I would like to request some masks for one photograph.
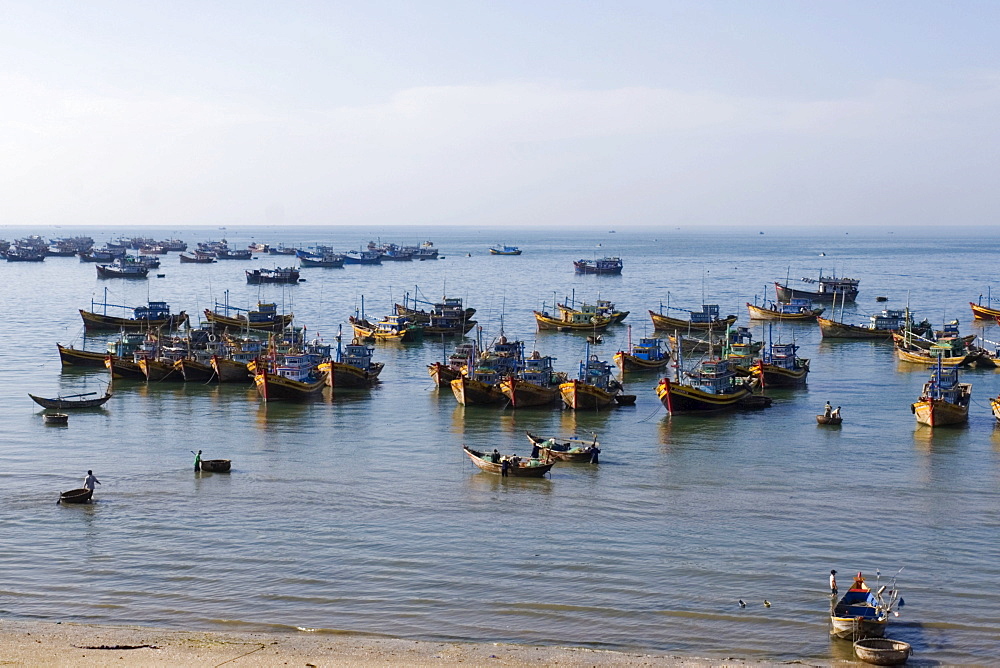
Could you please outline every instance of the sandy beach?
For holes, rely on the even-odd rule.
[[[142,627],[3,621],[0,625],[0,664],[7,666],[69,666],[80,667],[117,665],[128,666],[301,666],[305,667],[402,665],[411,666],[688,666],[692,667],[768,665],[764,663],[725,658],[711,659],[562,647],[546,647],[492,643],[432,642],[350,635],[201,632]]]

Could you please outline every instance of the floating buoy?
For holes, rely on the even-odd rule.
[[[156,276],[159,278],[164,278],[165,276],[166,275],[162,273],[158,273]]]

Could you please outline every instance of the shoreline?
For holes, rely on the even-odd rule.
[[[321,667],[396,665],[419,666],[527,666],[554,665],[575,667],[592,666],[685,666],[700,668],[712,666],[829,665],[829,662],[789,662],[759,661],[727,657],[716,658],[679,656],[653,652],[632,652],[568,647],[446,641],[419,641],[396,638],[345,634],[192,631],[153,627],[1,620],[0,625],[0,644],[3,664],[17,666],[105,666],[112,662],[130,666],[258,666],[291,665]]]

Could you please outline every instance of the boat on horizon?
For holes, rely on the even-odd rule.
[[[597,259],[581,259],[573,262],[575,273],[587,274],[610,275],[621,275],[623,268],[623,260],[619,257],[606,257]]]
[[[506,255],[510,256],[521,255],[522,251],[516,246],[502,244],[498,244],[490,247],[489,251],[491,255]]]
[[[859,280],[845,277],[823,276],[820,270],[818,279],[803,277],[800,281],[811,286],[816,286],[816,290],[811,290],[790,287],[786,278],[785,285],[775,280],[774,284],[779,302],[787,302],[794,298],[806,299],[818,303],[832,303],[835,298],[840,302],[854,302],[858,294]]]

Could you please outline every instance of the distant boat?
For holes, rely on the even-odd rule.
[[[523,252],[516,246],[506,245],[498,245],[492,246],[489,250],[492,255],[519,255]]]
[[[194,256],[190,256],[183,253],[178,255],[180,263],[195,263],[208,264],[217,262],[212,254],[196,251]]]
[[[245,271],[247,284],[279,283],[288,284],[297,284],[299,280],[300,274],[298,268],[294,267],[282,268],[270,269],[264,268]]]
[[[96,265],[97,273],[99,278],[114,278],[137,279],[143,279],[147,278],[149,269],[141,264],[126,262],[121,259],[119,259],[110,264],[100,264]]]
[[[806,278],[801,279],[805,284],[817,286],[817,290],[808,290],[797,288],[793,288],[788,285],[775,282],[779,302],[786,302],[794,298],[804,298],[819,303],[833,303],[835,296],[838,302],[845,301],[853,302],[857,298],[859,281],[855,279],[834,276],[824,277],[821,271],[818,279]]]
[[[821,307],[817,309],[812,308],[812,303],[807,299],[794,298],[787,302],[768,302],[762,305],[746,303],[750,320],[769,320],[815,322],[817,316],[821,315],[825,309]]]
[[[688,319],[675,318],[663,313],[663,307],[661,303],[659,312],[651,310],[648,311],[654,326],[654,330],[686,333],[692,330],[708,330],[723,331],[738,320],[737,315],[728,315],[724,318],[720,317],[719,305],[703,304],[701,311],[688,311]],[[669,314],[671,308],[668,301],[667,309]]]
[[[512,461],[510,456],[503,456],[501,461],[495,462],[490,454],[475,450],[463,445],[463,450],[477,467],[486,472],[497,474],[503,474],[503,459],[509,460],[510,464],[507,470],[507,474],[512,477],[523,477],[540,478],[550,471],[555,462],[552,458],[543,460],[535,459]]]
[[[132,307],[109,304],[107,302],[97,303],[92,301],[91,311],[79,310],[85,329],[140,331],[165,327],[170,328],[178,327],[188,320],[184,311],[172,316],[168,302],[152,301],[143,306]],[[134,318],[127,318],[107,315],[106,311],[108,306],[132,310]],[[98,314],[95,310],[96,305],[104,307],[104,312]]]
[[[267,303],[259,302],[256,309],[249,310],[223,304],[216,303],[216,311],[205,309],[204,313],[207,320],[218,328],[242,329],[246,328],[277,332],[282,330],[292,322],[293,314],[282,315],[277,313],[277,305],[273,303]],[[229,315],[230,311],[236,311],[237,315],[233,316]]]
[[[36,403],[44,408],[50,409],[61,410],[96,408],[104,405],[113,396],[110,387],[102,396],[91,399],[82,398],[99,394],[97,392],[93,392],[61,396],[54,398],[45,398],[36,396],[29,393],[29,397]]]
[[[623,262],[621,258],[617,257],[606,257],[592,260],[586,259],[582,259],[574,262],[575,273],[592,274],[618,275],[622,273],[623,267]]]
[[[894,333],[901,332],[906,328],[909,322],[913,331],[922,335],[930,332],[930,325],[927,321],[914,325],[912,321],[912,313],[907,310],[891,309],[883,309],[881,312],[871,315],[868,324],[860,325],[855,325],[821,317],[817,317],[822,338],[861,339],[874,339],[891,340]]]

